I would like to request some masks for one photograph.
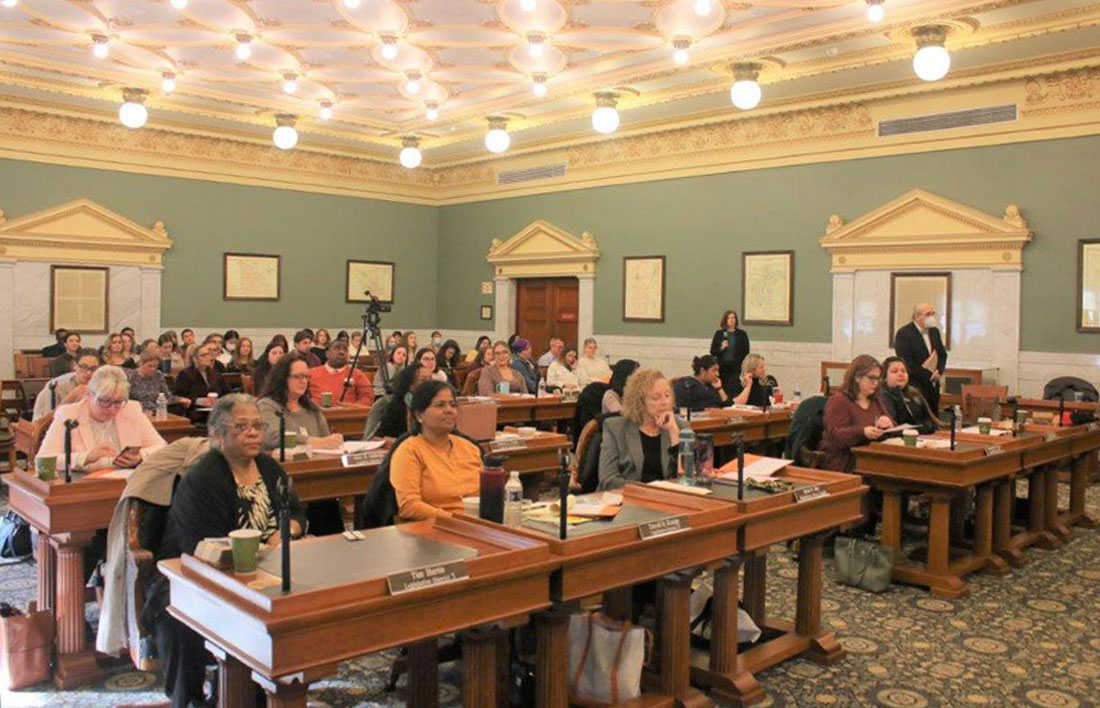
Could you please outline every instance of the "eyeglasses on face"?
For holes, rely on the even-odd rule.
[[[77,368],[85,372],[94,372],[98,369],[98,365],[77,364]]]
[[[293,374],[289,374],[288,378],[300,381],[307,381],[310,379],[310,375],[307,373],[297,373]]]
[[[251,421],[234,421],[230,427],[236,434],[243,434],[251,430],[251,431],[263,433],[267,430],[268,426],[267,422],[260,420],[255,420]]]
[[[94,396],[97,404],[104,408],[109,409],[120,408],[126,403],[128,399],[117,399],[103,398],[98,396]]]

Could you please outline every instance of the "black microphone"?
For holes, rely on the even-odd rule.
[[[285,434],[286,430],[285,413],[282,409],[275,412],[279,419],[279,440],[280,462],[285,462]]]
[[[1063,419],[1065,404],[1065,399],[1060,396],[1059,403],[1058,416],[1056,426],[1061,427],[1063,424]]]
[[[291,538],[290,525],[290,492],[289,481],[282,475],[278,480],[279,507],[279,516],[281,551],[282,590],[285,594],[291,590],[291,570],[290,547]]]
[[[50,382],[48,386],[50,393],[50,406],[51,410],[55,410],[57,406],[56,393],[56,388],[58,384],[56,380]]]
[[[822,377],[823,389],[823,394],[829,395],[829,387],[830,383],[827,375]]]
[[[563,452],[560,457],[560,461],[561,471],[559,477],[559,538],[566,541],[568,524],[567,520],[568,512],[567,507],[569,490],[571,478],[569,470],[569,452]]]
[[[65,467],[65,482],[70,484],[71,480],[72,437],[72,431],[79,426],[79,421],[72,419],[64,421],[65,432],[64,441]]]
[[[955,450],[956,436],[956,430],[957,418],[955,408],[953,407],[948,409],[951,414],[950,443],[950,448],[953,452]]]
[[[745,451],[743,437],[739,434],[736,439],[737,443],[737,467],[738,475],[737,479],[738,499],[739,501],[744,499],[744,455]]]

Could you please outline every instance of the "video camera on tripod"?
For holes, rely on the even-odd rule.
[[[391,384],[386,363],[386,352],[382,342],[381,329],[381,314],[391,312],[392,304],[383,303],[368,290],[363,292],[367,299],[367,306],[362,316],[363,324],[362,334],[340,396],[340,401],[344,400],[347,392],[351,385],[353,373],[357,367],[363,346],[369,337],[378,358],[378,370],[376,376],[381,376],[384,389],[388,394],[391,390]]]

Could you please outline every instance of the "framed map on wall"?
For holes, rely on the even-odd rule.
[[[665,256],[643,256],[641,257],[624,257],[623,275],[624,279],[623,290],[623,307],[622,320],[629,322],[664,322],[665,270]]]
[[[65,329],[70,331],[88,333],[104,333],[108,331],[108,286],[109,270],[105,267],[55,266],[51,267],[51,293],[50,330]]]
[[[392,303],[394,298],[394,291],[395,265],[391,262],[348,260],[346,278],[346,302],[368,302],[365,292],[369,292],[380,301],[384,303]]]
[[[245,300],[276,301],[280,300],[280,256],[272,255],[235,253],[224,253],[223,278],[223,300]]]
[[[769,251],[765,252],[742,252],[742,324],[793,326],[794,251]]]
[[[1077,331],[1083,333],[1100,333],[1100,240],[1078,240],[1077,320]]]

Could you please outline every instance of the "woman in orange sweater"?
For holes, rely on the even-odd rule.
[[[448,383],[428,380],[415,387],[408,407],[414,419],[413,435],[408,438],[394,451],[390,468],[391,483],[395,491],[400,521],[414,521],[463,511],[462,497],[478,494],[482,465],[480,449],[474,443],[453,433],[457,420],[457,405],[454,390]]]

